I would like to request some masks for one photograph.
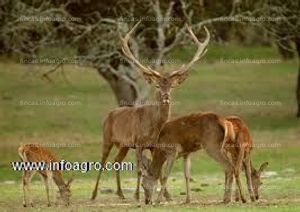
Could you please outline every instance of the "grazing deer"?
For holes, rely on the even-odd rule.
[[[21,158],[23,162],[33,162],[31,163],[45,162],[46,165],[45,170],[23,170],[23,174],[22,179],[24,196],[23,197],[23,206],[25,207],[28,205],[27,198],[29,198],[29,202],[32,207],[33,203],[31,197],[31,193],[30,188],[31,180],[34,174],[38,172],[42,179],[45,185],[46,193],[47,194],[48,206],[51,206],[49,194],[49,183],[52,178],[57,187],[58,187],[60,196],[68,207],[71,194],[70,187],[72,180],[73,182],[73,177],[70,178],[68,182],[65,183],[62,174],[61,170],[49,170],[49,162],[57,162],[59,161],[53,153],[37,144],[27,144],[25,145],[21,145],[18,149],[18,153]]]
[[[186,203],[190,203],[190,189],[189,185],[190,175],[190,154],[200,149],[204,149],[207,153],[224,167],[225,171],[225,184],[224,203],[227,203],[231,201],[231,191],[233,180],[234,168],[228,159],[221,151],[221,146],[226,140],[235,140],[230,122],[213,113],[199,113],[185,116],[175,119],[166,123],[160,134],[158,142],[158,147],[154,149],[153,158],[150,165],[144,165],[147,169],[143,171],[144,178],[143,176],[142,186],[145,192],[145,203],[147,204],[152,203],[152,197],[157,181],[162,175],[162,166],[166,161],[166,167],[161,180],[161,189],[157,199],[158,204],[161,200],[162,196],[168,194],[166,187],[167,180],[176,157],[184,157],[184,171],[186,182]]]
[[[241,183],[239,177],[240,171],[242,168],[242,164],[245,171],[247,182],[248,189],[250,196],[251,200],[254,201],[259,199],[259,188],[262,183],[260,179],[262,173],[264,169],[268,166],[268,162],[264,162],[260,167],[258,171],[252,166],[250,154],[253,146],[252,136],[251,138],[250,132],[246,124],[239,117],[235,116],[230,116],[225,119],[231,123],[231,124],[234,135],[234,139],[232,140],[228,139],[223,141],[221,151],[227,158],[232,164],[234,168],[234,173],[235,181],[237,185],[235,199],[237,202],[241,199],[244,204],[246,200],[242,192]],[[230,160],[229,155],[231,158]]]
[[[109,113],[104,122],[103,131],[102,156],[102,164],[105,163],[113,146],[117,147],[119,151],[115,159],[116,162],[121,162],[125,157],[130,147],[131,148],[135,148],[137,161],[137,185],[135,194],[135,198],[139,201],[139,191],[141,175],[141,171],[142,151],[147,148],[150,149],[153,144],[157,142],[158,136],[162,128],[169,117],[170,111],[170,94],[172,89],[182,83],[187,77],[189,73],[188,71],[194,63],[200,59],[205,53],[210,39],[210,35],[206,27],[205,29],[207,36],[204,42],[202,44],[195,36],[190,27],[187,26],[188,31],[196,44],[198,48],[192,60],[187,64],[176,70],[171,73],[160,73],[148,67],[146,67],[139,62],[132,53],[128,45],[128,41],[132,33],[136,28],[139,23],[138,23],[128,32],[124,38],[121,38],[123,52],[137,67],[141,72],[146,81],[150,84],[154,84],[157,89],[156,94],[158,103],[155,105],[149,105],[118,108]],[[121,188],[120,175],[119,171],[116,171],[117,187],[117,193],[120,198],[124,198],[124,196]],[[102,173],[100,169],[92,196],[92,200],[96,198],[100,178]]]

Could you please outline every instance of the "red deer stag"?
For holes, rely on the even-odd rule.
[[[224,142],[235,139],[232,129],[231,123],[213,113],[199,113],[181,117],[166,123],[160,134],[157,147],[153,151],[153,158],[150,164],[146,170],[144,170],[144,175],[142,183],[145,193],[145,203],[147,204],[152,203],[152,196],[158,179],[162,176],[160,192],[158,196],[157,203],[161,201],[162,196],[166,194],[166,183],[176,157],[184,157],[184,170],[186,182],[186,189],[187,193],[186,202],[190,202],[190,189],[189,185],[190,175],[190,154],[200,149],[204,149],[207,153],[224,167],[225,171],[225,184],[224,203],[227,203],[231,201],[231,190],[233,181],[234,169],[227,157],[221,152],[221,147]],[[165,172],[162,174],[162,165],[166,162]]]
[[[62,174],[61,170],[49,170],[49,162],[60,162],[57,158],[53,153],[46,149],[36,144],[27,144],[25,145],[21,145],[18,149],[18,153],[21,158],[23,162],[30,163],[34,163],[43,162],[48,166],[43,170],[23,170],[23,174],[22,179],[24,196],[23,197],[23,205],[25,208],[28,204],[27,197],[31,206],[34,206],[31,198],[30,183],[33,176],[37,171],[44,182],[45,186],[48,203],[48,206],[51,206],[50,198],[49,193],[49,183],[52,178],[57,187],[58,187],[60,196],[67,206],[69,206],[71,193],[70,188],[71,182],[73,181],[73,177],[70,178],[68,182],[65,183]]]
[[[157,88],[156,95],[158,103],[154,105],[149,105],[118,108],[109,113],[104,122],[103,131],[102,156],[102,164],[105,163],[113,146],[117,147],[119,151],[115,159],[116,162],[121,162],[125,157],[130,147],[131,148],[135,148],[137,161],[137,185],[135,194],[135,198],[139,201],[139,192],[141,173],[141,167],[142,153],[143,149],[150,148],[157,142],[158,136],[162,128],[169,117],[170,111],[170,94],[172,88],[182,83],[187,77],[189,73],[188,71],[194,63],[200,59],[205,53],[210,39],[210,35],[206,27],[205,29],[207,36],[203,43],[200,42],[194,34],[189,26],[186,27],[198,48],[192,60],[187,64],[176,70],[171,73],[160,73],[148,67],[146,67],[139,62],[132,53],[128,45],[129,38],[139,23],[138,23],[126,34],[125,38],[121,38],[123,53],[127,56],[129,60],[133,62],[142,73],[146,81],[150,84],[154,84]],[[124,196],[121,188],[120,175],[119,171],[116,171],[117,187],[117,193],[120,198],[124,198]],[[92,199],[96,198],[100,178],[102,172],[99,171],[95,187],[92,195]]]

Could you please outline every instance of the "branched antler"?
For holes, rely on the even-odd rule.
[[[210,34],[207,28],[204,25],[204,28],[206,32],[206,38],[204,42],[200,42],[193,32],[190,26],[186,25],[187,29],[189,32],[193,40],[197,46],[197,50],[194,56],[191,61],[187,64],[184,64],[179,70],[172,73],[172,76],[177,75],[181,75],[186,73],[196,61],[198,61],[207,51],[207,49],[206,48],[210,40]]]
[[[140,70],[146,74],[154,75],[156,76],[160,76],[160,74],[156,71],[155,71],[149,67],[146,67],[139,62],[132,53],[128,45],[128,41],[129,41],[131,35],[140,23],[142,21],[139,21],[125,36],[124,38],[120,37],[122,44],[122,50],[125,55],[139,68],[142,69]]]

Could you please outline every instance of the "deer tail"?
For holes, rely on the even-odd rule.
[[[26,161],[27,159],[25,152],[25,145],[21,144],[20,145],[18,149],[18,153],[20,157],[22,160],[22,161]]]
[[[223,141],[221,147],[221,152],[224,153],[225,151],[225,147],[226,143],[230,141],[234,141],[236,137],[233,126],[231,122],[227,120],[221,120],[220,123],[224,130],[224,136]]]

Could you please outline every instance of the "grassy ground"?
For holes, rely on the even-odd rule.
[[[176,104],[172,106],[172,117],[195,111],[213,111],[225,115],[233,114],[241,116],[249,125],[256,145],[252,158],[256,166],[267,160],[270,164],[263,180],[262,200],[255,204],[239,204],[235,203],[225,206],[221,204],[223,189],[223,172],[219,165],[202,152],[194,153],[192,165],[192,176],[197,181],[192,183],[193,192],[191,205],[183,205],[185,188],[182,173],[182,161],[177,161],[173,170],[169,185],[175,201],[158,207],[147,207],[142,204],[136,204],[133,199],[133,189],[135,185],[135,172],[122,172],[123,186],[126,190],[127,200],[121,201],[113,194],[101,193],[95,203],[89,200],[96,175],[95,171],[84,173],[75,173],[76,180],[73,186],[72,209],[80,211],[106,209],[148,210],[153,211],[179,211],[183,208],[190,210],[204,209],[210,211],[255,210],[300,211],[300,166],[299,149],[300,121],[295,118],[295,100],[296,62],[281,62],[273,64],[231,63],[228,59],[279,59],[273,49],[263,47],[255,48],[239,48],[230,46],[211,48],[207,54],[205,63],[199,63],[193,69],[190,76],[182,86],[174,91],[172,96]],[[57,73],[55,77],[55,83],[50,84],[40,79],[41,74],[52,67],[24,65],[3,58],[0,63],[0,100],[1,104],[0,117],[0,202],[0,208],[7,210],[21,210],[22,191],[20,183],[21,173],[11,171],[10,162],[19,160],[16,150],[20,143],[41,143],[55,147],[51,149],[64,159],[71,161],[99,161],[101,137],[101,125],[106,113],[116,107],[115,100],[107,83],[92,69],[80,68],[70,65],[64,67],[70,84],[64,82],[63,77]],[[34,182],[32,190],[36,204],[36,209],[51,210],[46,208],[46,199],[42,185],[39,180]],[[59,106],[47,105],[40,106],[23,105],[29,101],[57,101],[70,102],[74,105]],[[116,189],[112,171],[104,174],[100,187]],[[181,52],[175,52],[172,57],[186,60],[192,56],[188,49]],[[134,162],[134,155],[131,151],[125,160]],[[115,151],[110,156],[110,162],[114,159]],[[265,105],[252,105],[262,101]],[[56,206],[61,210],[70,210],[60,206]],[[67,177],[71,173],[64,173]]]

